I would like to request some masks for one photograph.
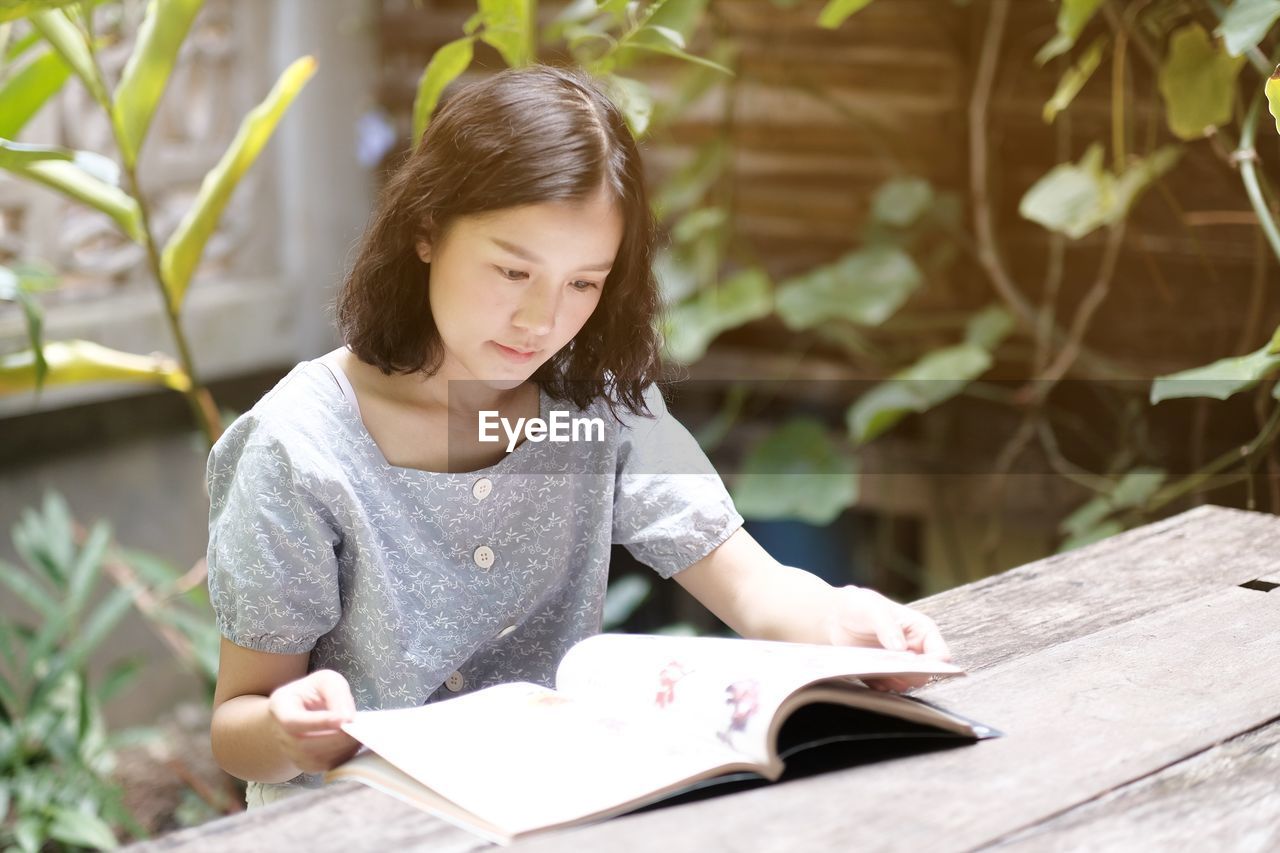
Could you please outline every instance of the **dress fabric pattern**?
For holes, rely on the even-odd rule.
[[[237,646],[273,653],[311,653],[307,670],[334,669],[348,678],[358,710],[414,706],[506,682],[527,681],[553,687],[555,669],[568,647],[600,630],[611,545],[618,542],[665,579],[710,553],[743,523],[720,479],[691,434],[669,414],[656,385],[644,393],[653,418],[622,413],[618,422],[601,399],[582,410],[539,391],[542,418],[559,409],[574,417],[599,417],[605,426],[603,441],[523,442],[494,466],[465,473],[437,473],[389,465],[326,366],[309,360],[298,365],[222,435],[210,454],[206,472],[211,503],[208,553],[209,589],[219,631]],[[303,774],[283,784],[249,783],[248,802],[255,806],[323,783],[321,774]]]

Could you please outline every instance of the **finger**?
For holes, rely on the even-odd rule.
[[[322,712],[308,712],[304,715],[293,716],[280,720],[281,727],[292,736],[299,737],[308,737],[316,735],[330,735],[341,732],[341,725],[348,720],[327,710]]]
[[[896,651],[908,651],[908,643],[902,627],[899,623],[888,599],[880,601],[869,601],[868,605],[876,634],[879,641],[884,648]]]
[[[951,656],[948,646],[944,641],[940,631],[932,619],[918,611],[908,608],[904,608],[911,614],[911,622],[907,631],[909,645],[912,650],[945,661],[951,661]]]
[[[312,674],[315,681],[315,687],[327,710],[338,717],[344,722],[354,719],[356,710],[354,698],[348,682],[340,673],[332,670],[319,670]]]

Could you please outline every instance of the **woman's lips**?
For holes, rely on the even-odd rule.
[[[537,351],[526,352],[514,349],[498,343],[491,341],[506,358],[517,363],[524,363],[529,361],[536,355]]]

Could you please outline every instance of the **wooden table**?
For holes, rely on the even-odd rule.
[[[1280,517],[1208,506],[916,602],[940,624],[957,660],[971,675],[922,688],[918,694],[1003,730],[1007,736],[966,747],[873,764],[533,837],[513,846],[520,850],[650,851],[967,850],[1280,850],[1280,586],[1280,536]],[[371,789],[347,783],[141,844],[151,849],[212,848],[235,850],[475,850],[491,845]]]

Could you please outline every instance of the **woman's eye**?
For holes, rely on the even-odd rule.
[[[511,280],[516,280],[515,277],[525,275],[522,272],[514,270],[498,267],[499,272],[505,277]]]
[[[574,282],[572,286],[579,291],[586,291],[599,286],[594,282],[583,280],[579,280]]]

